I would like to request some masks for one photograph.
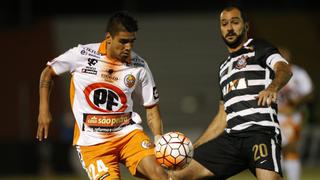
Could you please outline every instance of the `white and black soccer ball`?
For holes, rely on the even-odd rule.
[[[193,146],[191,141],[183,134],[179,132],[171,132],[164,134],[155,144],[155,155],[157,160],[160,164],[162,166],[168,169],[176,170],[177,169],[182,169],[188,165],[190,163],[193,156]]]

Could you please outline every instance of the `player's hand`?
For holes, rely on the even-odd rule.
[[[267,88],[267,89],[260,91],[259,95],[256,97],[258,100],[258,106],[266,106],[264,105],[270,106],[271,104],[271,102],[276,102],[277,96],[277,91],[271,88]]]
[[[52,117],[50,112],[40,112],[38,116],[38,125],[37,134],[36,138],[40,141],[44,140],[42,139],[47,139],[49,130],[49,126],[52,120]]]

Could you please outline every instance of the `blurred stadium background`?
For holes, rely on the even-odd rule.
[[[135,50],[147,60],[155,78],[161,98],[160,104],[165,133],[172,130],[183,132],[193,140],[205,129],[216,111],[219,98],[217,76],[218,65],[227,55],[225,47],[220,37],[219,24],[219,12],[223,6],[233,3],[242,6],[249,14],[251,36],[264,38],[276,45],[288,47],[292,52],[294,62],[307,70],[312,78],[315,86],[315,97],[313,102],[308,105],[307,120],[304,125],[301,148],[303,167],[303,179],[320,179],[320,128],[319,123],[320,113],[319,96],[320,80],[319,71],[320,11],[319,6],[307,1],[299,0],[256,1],[245,0],[231,1],[226,0],[214,1],[210,0],[194,1],[189,0],[179,1],[162,0],[158,1],[134,0],[100,1],[96,0],[84,1],[73,1],[9,0],[1,2],[0,10],[0,36],[1,62],[2,66],[1,75],[2,86],[1,91],[3,102],[1,106],[0,144],[1,161],[0,166],[0,179],[84,179],[85,177],[77,157],[71,145],[73,121],[68,98],[69,79],[68,75],[56,79],[52,95],[51,107],[53,118],[48,141],[39,144],[35,138],[37,124],[38,102],[38,82],[41,70],[45,67],[46,62],[74,46],[95,42],[103,40],[107,20],[110,14],[117,10],[127,10],[137,17],[140,28],[135,46]],[[254,179],[245,172],[231,179]],[[128,174],[123,168],[124,179],[133,179]],[[136,110],[144,116],[142,109],[136,106]]]

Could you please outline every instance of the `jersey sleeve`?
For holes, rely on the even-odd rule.
[[[66,52],[64,53],[52,60],[47,62],[47,65],[51,66],[51,67],[57,75],[59,75],[68,72],[73,72],[75,69],[75,62],[77,54],[76,55],[77,47],[74,48],[70,49]]]
[[[141,104],[146,107],[154,105],[159,101],[159,97],[152,74],[146,62],[143,70],[140,75],[140,83],[136,93],[139,95],[140,95]]]
[[[284,62],[288,64],[288,62],[282,57],[277,48],[270,43],[266,41],[259,39],[260,40],[255,40],[254,45],[256,56],[256,57],[259,62],[263,67],[267,67],[267,66],[273,70],[274,70],[274,67],[277,62]]]

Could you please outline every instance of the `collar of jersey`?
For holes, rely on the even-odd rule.
[[[248,52],[249,51],[253,51],[247,48],[247,46],[251,43],[253,39],[252,40],[251,38],[247,40],[240,49],[236,51],[229,54],[230,55],[228,56],[232,58]]]
[[[106,55],[106,49],[107,45],[106,40],[103,40],[100,44],[99,49],[100,50],[98,50],[100,54],[105,55]]]

